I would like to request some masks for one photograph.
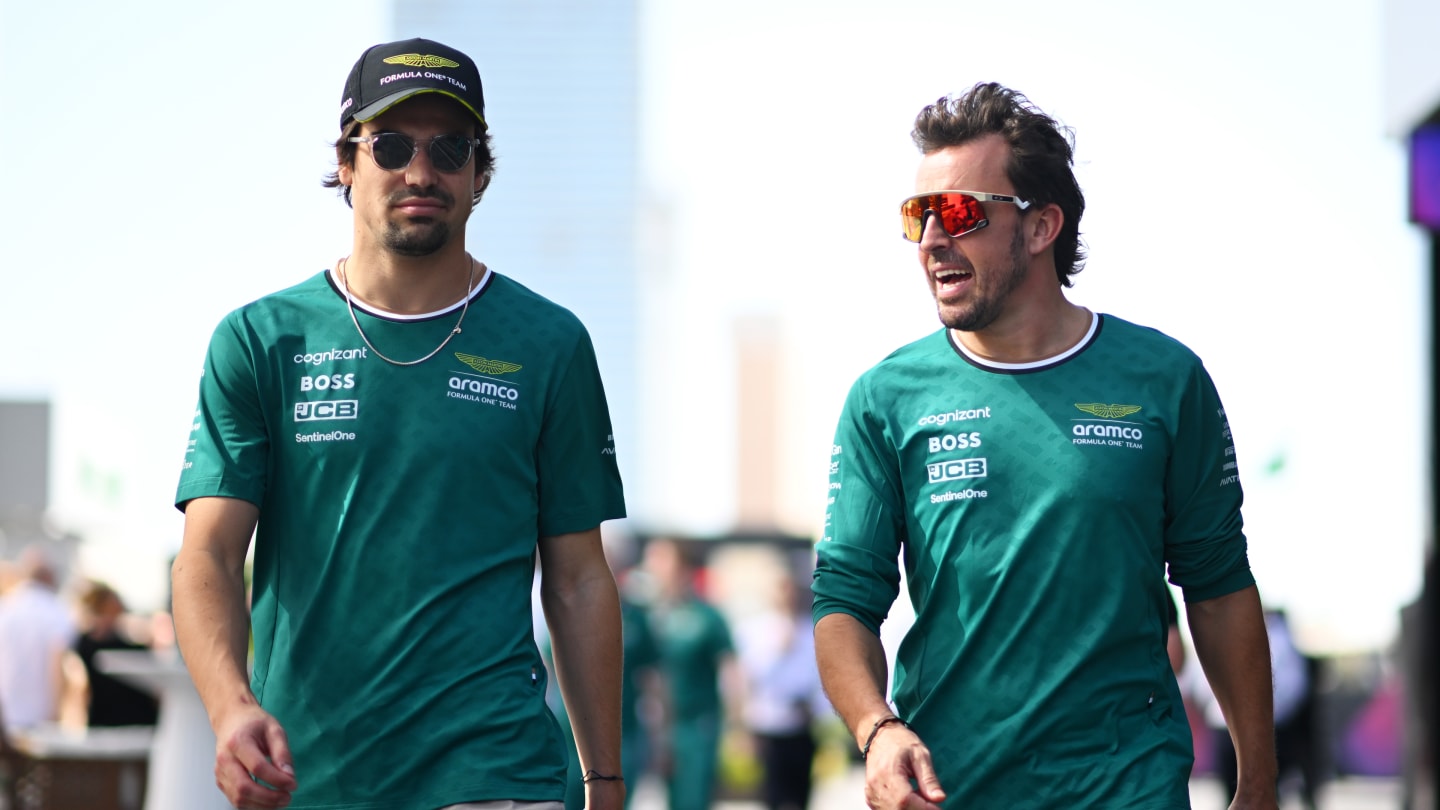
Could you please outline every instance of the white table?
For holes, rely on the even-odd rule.
[[[110,675],[156,695],[159,701],[159,714],[151,748],[144,810],[230,810],[231,805],[215,784],[214,765],[216,741],[203,705],[183,663],[172,647],[169,652],[102,650],[96,654],[96,666]]]
[[[19,776],[38,785],[45,807],[57,810],[140,810],[153,734],[151,727],[127,727],[75,729],[47,725],[12,732],[13,747],[31,760],[30,769]]]

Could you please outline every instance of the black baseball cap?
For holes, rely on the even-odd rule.
[[[352,69],[346,82],[340,109],[340,125],[342,129],[353,119],[363,122],[370,121],[398,103],[420,93],[440,93],[454,99],[476,116],[483,130],[488,129],[484,116],[484,103],[480,78],[476,65],[466,54],[443,44],[420,38],[375,45],[365,51]]]

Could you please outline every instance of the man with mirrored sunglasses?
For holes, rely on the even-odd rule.
[[[605,395],[589,333],[571,313],[469,256],[465,226],[495,171],[478,69],[466,54],[432,40],[414,39],[369,47],[354,65],[342,95],[336,171],[325,180],[353,209],[353,242],[348,255],[306,281],[242,307],[224,318],[211,339],[175,503],[185,512],[185,536],[172,573],[178,643],[216,733],[216,783],[237,808],[561,810],[570,751],[544,699],[549,674],[534,639],[530,596],[538,561],[542,602],[592,810],[621,809],[620,714],[621,625],[617,590],[600,542],[600,523],[626,514]],[[253,609],[247,610],[246,561],[253,533]],[[253,672],[247,672],[247,636],[253,631]]]
[[[1192,737],[1167,650],[1167,577],[1183,591],[1194,649],[1224,708],[1239,755],[1240,785],[1234,808],[1276,808],[1268,642],[1241,521],[1241,491],[1226,413],[1203,363],[1186,347],[1160,332],[1073,304],[1064,293],[1086,258],[1078,232],[1085,201],[1074,174],[1071,133],[1014,90],[989,82],[926,107],[915,120],[913,138],[922,153],[914,195],[901,202],[902,234],[914,243],[943,328],[896,351],[858,378],[845,403],[832,447],[829,509],[813,582],[817,656],[825,688],[866,758],[866,799],[872,808],[1188,808]],[[916,619],[896,652],[891,705],[886,698],[887,659],[878,632],[902,586],[902,572]]]

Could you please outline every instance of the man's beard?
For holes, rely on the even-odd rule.
[[[1020,227],[1015,227],[1011,241],[1009,267],[986,279],[987,287],[982,288],[977,285],[976,295],[969,306],[946,311],[943,307],[939,308],[939,315],[943,325],[950,329],[967,332],[980,331],[991,325],[1000,315],[1009,296],[1024,280],[1028,266],[1024,236]],[[938,252],[934,255],[942,262],[954,259],[946,252]],[[977,273],[975,279],[980,281]]]
[[[450,240],[450,229],[448,223],[440,221],[434,221],[422,224],[411,223],[408,227],[392,223],[387,228],[384,235],[385,246],[392,252],[405,257],[420,257],[432,255],[438,251]]]
[[[386,248],[399,255],[409,257],[421,257],[434,254],[448,243],[452,232],[447,221],[436,219],[428,219],[420,222],[402,223],[389,222],[383,237]],[[453,196],[438,187],[431,187],[417,191],[409,189],[393,194],[391,203],[397,205],[407,200],[424,199],[433,199],[453,208],[455,201]]]

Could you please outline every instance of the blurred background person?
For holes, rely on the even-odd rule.
[[[14,569],[17,581],[0,599],[0,714],[7,732],[57,721],[63,681],[62,670],[63,657],[75,636],[75,622],[58,594],[57,569],[41,546],[29,546],[22,551]]]
[[[813,763],[817,749],[813,726],[816,719],[832,712],[824,696],[815,659],[813,630],[807,589],[800,589],[788,570],[776,578],[772,593],[772,603],[763,611],[743,621],[737,629],[736,638],[744,691],[743,714],[745,725],[754,740],[755,753],[763,769],[762,796],[767,810],[805,810],[809,805],[812,788]]]
[[[76,685],[84,697],[86,725],[92,727],[155,725],[158,715],[158,703],[155,697],[108,674],[96,665],[96,654],[103,650],[149,651],[149,646],[134,639],[126,629],[123,620],[128,614],[119,593],[103,582],[89,581],[79,596],[82,631],[73,644],[72,651],[83,667],[78,670],[82,681]]]
[[[641,706],[645,693],[654,693],[659,676],[660,652],[656,638],[650,626],[647,611],[637,599],[628,577],[635,567],[637,553],[634,538],[628,535],[606,533],[604,537],[605,556],[616,579],[620,594],[624,656],[622,667],[622,773],[628,787],[624,807],[630,807],[634,789],[650,765],[652,749],[649,732],[641,716]]]
[[[731,631],[721,612],[702,598],[695,585],[696,567],[677,542],[666,537],[648,541],[643,553],[643,568],[650,581],[649,623],[657,644],[662,680],[658,738],[655,742],[656,768],[665,778],[669,810],[704,810],[710,807],[717,775],[720,742],[726,707],[722,697],[722,682],[734,685],[738,681]],[[732,686],[725,690],[734,695]]]

